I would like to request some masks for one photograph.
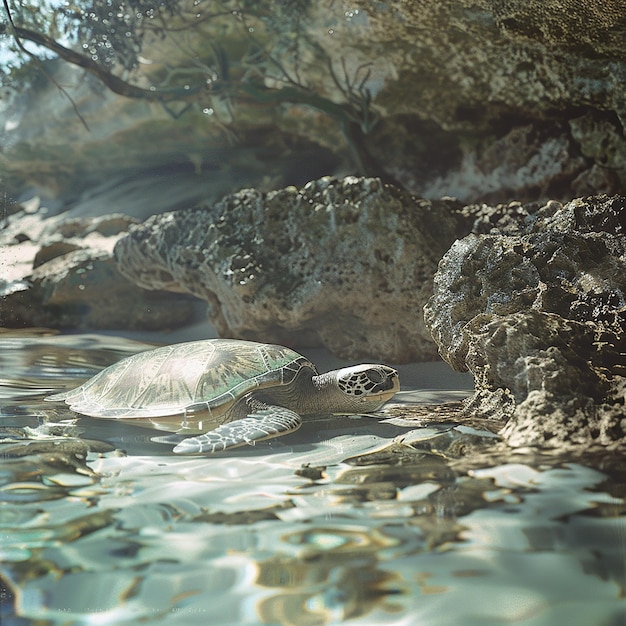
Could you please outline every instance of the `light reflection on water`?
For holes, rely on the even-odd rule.
[[[0,616],[2,624],[121,624],[135,622],[162,624],[391,624],[424,625],[477,624],[626,624],[626,480],[620,458],[565,459],[541,453],[504,451],[486,431],[442,422],[418,429],[401,421],[411,405],[402,403],[389,411],[388,420],[361,417],[315,420],[294,434],[249,448],[207,458],[179,458],[166,446],[150,441],[155,432],[122,424],[79,418],[62,407],[41,402],[49,390],[76,384],[112,362],[144,346],[134,342],[99,336],[0,336],[0,426],[2,430],[2,463],[0,467],[0,556],[4,589]]]

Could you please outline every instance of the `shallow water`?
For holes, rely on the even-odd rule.
[[[109,364],[146,346],[142,343],[103,335],[52,336],[35,333],[0,335],[0,418],[2,454],[0,496],[1,624],[224,624],[482,625],[486,624],[569,625],[626,625],[626,468],[618,457],[568,457],[504,449],[490,432],[475,424],[454,423],[455,401],[467,393],[468,378],[450,375],[442,363],[402,369],[403,389],[396,403],[378,416],[314,420],[290,436],[212,457],[176,457],[168,446],[152,441],[157,431],[75,416],[63,406],[41,401],[48,392],[77,384]],[[419,404],[451,402],[437,415]]]

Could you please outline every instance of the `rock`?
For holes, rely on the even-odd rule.
[[[622,193],[626,182],[626,104],[621,87],[626,79],[624,0],[558,0],[458,0],[454,3],[356,0],[346,9],[343,3],[272,3],[264,1],[242,5],[246,20],[236,11],[208,17],[198,5],[200,29],[187,28],[183,47],[176,36],[146,40],[139,68],[123,75],[140,87],[165,82],[166,87],[180,86],[183,75],[191,90],[211,84],[196,101],[168,105],[111,94],[81,69],[45,59],[46,71],[63,89],[39,75],[31,80],[29,90],[18,89],[1,110],[0,174],[16,197],[31,185],[71,202],[97,187],[124,188],[123,201],[137,188],[128,210],[172,210],[201,198],[218,198],[245,185],[267,190],[329,174],[391,175],[413,193],[429,199],[451,194],[466,202],[502,202],[508,199],[571,199],[575,194]],[[159,191],[146,201],[141,181],[147,177]],[[91,130],[87,132],[73,109],[74,103]],[[233,84],[220,85],[221,74],[232,76]],[[214,56],[216,48],[225,54],[220,63]],[[357,134],[347,133],[351,121]]]
[[[487,235],[472,234],[454,243],[443,258],[435,277],[434,294],[425,308],[425,319],[444,359],[459,371],[471,370],[476,380],[476,393],[466,407],[473,415],[503,420],[502,434],[511,445],[539,445],[552,446],[626,443],[626,421],[623,411],[626,370],[626,198],[601,196],[575,200],[563,206],[553,201],[536,211],[534,207],[517,211],[517,235],[511,221],[504,221],[504,234],[495,228]]]
[[[30,213],[17,212],[7,218],[4,230],[0,231],[0,264],[2,268],[0,291],[2,302],[0,325],[6,327],[35,326],[78,329],[131,329],[152,330],[176,327],[192,320],[193,305],[189,298],[174,299],[172,294],[141,290],[120,274],[112,258],[113,245],[135,220],[119,214],[95,219],[69,219],[62,215],[49,217],[43,208]]]
[[[375,179],[348,177],[342,180],[323,178],[309,183],[300,189],[290,187],[265,194],[250,188],[228,196],[211,208],[203,207],[155,216],[129,230],[129,234],[118,241],[114,253],[121,272],[142,287],[188,292],[209,302],[209,319],[221,336],[268,341],[301,347],[324,346],[336,355],[351,359],[367,357],[396,362],[432,359],[437,351],[423,324],[421,309],[431,293],[433,273],[442,254],[459,234],[467,231],[467,220],[458,213],[460,206],[455,200],[425,201]]]

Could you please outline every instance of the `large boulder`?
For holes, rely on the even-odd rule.
[[[476,380],[476,393],[466,407],[471,414],[501,420],[505,439],[512,445],[543,445],[552,446],[626,443],[626,418],[623,411],[626,370],[626,198],[601,196],[575,200],[563,207],[555,201],[538,210],[520,210],[517,234],[509,221],[505,225],[506,235],[494,228],[490,234],[472,234],[454,243],[441,261],[434,283],[434,294],[425,308],[425,318],[443,358],[459,371],[471,370]]]
[[[259,339],[297,346],[324,346],[340,357],[351,358],[369,357],[394,362],[434,359],[437,351],[424,325],[421,311],[432,290],[432,277],[441,256],[459,234],[467,231],[467,220],[460,215],[456,200],[425,201],[375,179],[348,177],[342,180],[323,178],[309,183],[301,189],[290,187],[265,194],[253,189],[242,190],[214,205],[155,216],[134,227],[116,244],[115,255],[120,271],[143,288],[188,292],[209,302],[209,318],[220,335],[246,339]]]

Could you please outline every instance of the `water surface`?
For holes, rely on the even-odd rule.
[[[443,364],[416,365],[401,371],[404,390],[383,415],[312,420],[292,435],[210,457],[177,457],[167,445],[153,441],[158,432],[121,423],[77,417],[64,406],[42,402],[47,393],[75,385],[124,356],[148,347],[140,342],[103,335],[55,335],[31,332],[0,335],[0,419],[2,454],[0,493],[1,624],[148,624],[275,625],[380,624],[447,626],[453,624],[626,625],[626,469],[621,459],[603,455],[570,456],[506,449],[484,425],[455,422],[458,400],[467,393],[468,378],[451,375]],[[432,403],[449,403],[434,413]]]

